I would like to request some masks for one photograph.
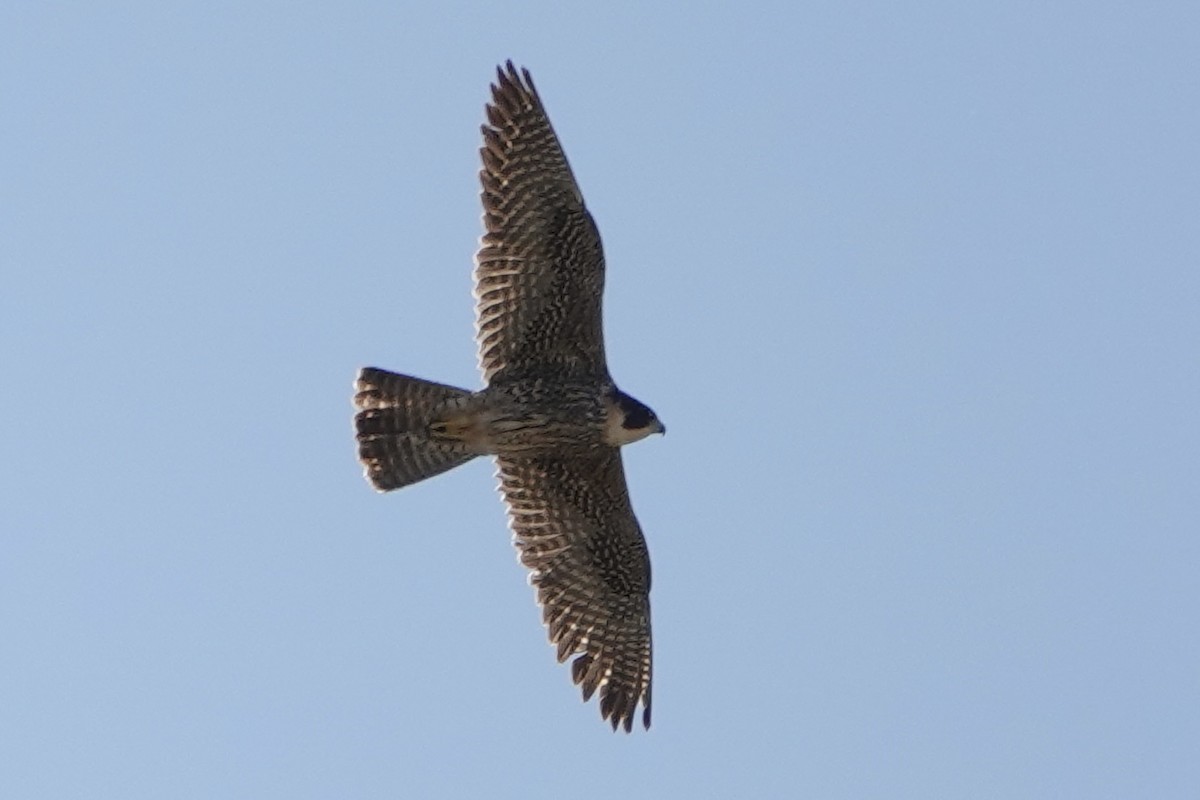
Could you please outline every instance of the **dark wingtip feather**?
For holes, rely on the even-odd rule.
[[[515,111],[521,108],[538,104],[538,96],[529,69],[523,68],[518,71],[511,59],[497,67],[497,80],[491,87],[493,99],[491,106],[504,108],[508,111]]]
[[[532,78],[530,71],[526,68],[522,68],[521,71],[525,86],[530,94],[536,97],[537,95],[537,90]]]

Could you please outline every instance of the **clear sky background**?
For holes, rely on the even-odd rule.
[[[1200,797],[1200,5],[1193,2],[817,3],[655,5],[638,3],[45,3],[6,3],[0,13],[0,790],[2,798],[1110,798]],[[353,455],[351,385],[357,367],[371,364],[476,388],[470,272],[479,231],[477,133],[495,64],[509,57],[531,69],[605,239],[609,362],[620,385],[658,410],[671,432],[625,450],[631,489],[654,561],[655,707],[652,731],[614,736],[552,657],[485,460],[394,495],[371,492]]]

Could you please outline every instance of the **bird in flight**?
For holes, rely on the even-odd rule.
[[[476,335],[484,389],[472,391],[370,367],[359,371],[354,399],[358,452],[367,480],[379,491],[394,490],[434,476],[482,455],[494,455],[514,543],[526,568],[559,662],[572,658],[571,673],[586,702],[598,691],[600,714],[613,725],[631,731],[639,703],[645,728],[651,720],[650,566],[645,539],[632,509],[619,448],[666,429],[649,407],[618,389],[608,371],[603,343],[601,305],[605,268],[600,236],[528,72],[509,63],[498,69],[483,135],[481,182],[485,230],[475,265]]]

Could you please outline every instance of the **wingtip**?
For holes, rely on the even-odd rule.
[[[530,71],[525,67],[517,68],[512,60],[509,59],[496,67],[496,82],[491,86],[494,102],[498,102],[504,95],[515,91],[520,94],[536,97],[537,93]]]
[[[610,724],[614,732],[622,729],[627,733],[632,733],[639,703],[643,706],[643,711],[641,716],[644,729],[649,730],[651,722],[651,714],[648,697],[644,695],[632,696],[617,690],[613,690],[611,686],[605,686],[606,691],[602,691],[599,704],[602,718]]]
[[[510,58],[503,63],[496,66],[496,83],[492,85],[493,90],[502,90],[506,85],[517,82],[517,75],[516,68]]]

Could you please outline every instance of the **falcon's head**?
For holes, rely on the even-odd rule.
[[[665,434],[666,429],[653,410],[644,404],[614,387],[606,398],[606,414],[605,439],[608,444],[614,446],[621,446],[635,442],[655,433]]]

